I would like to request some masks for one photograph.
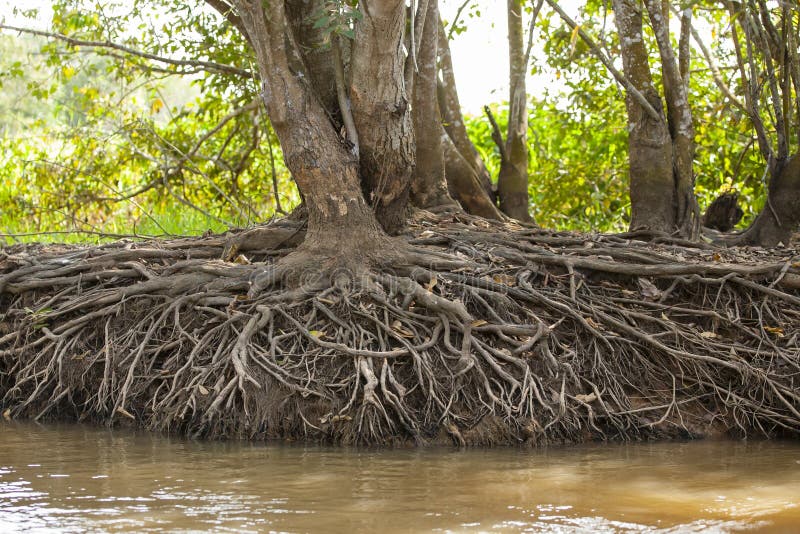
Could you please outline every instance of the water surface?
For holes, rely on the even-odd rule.
[[[355,530],[390,532],[446,531],[459,532],[731,532],[735,531],[800,532],[800,442],[703,442],[589,446],[535,450],[363,450],[224,442],[197,442],[148,434],[74,426],[41,426],[23,423],[0,423],[0,532],[80,532],[115,531],[158,532],[226,531],[351,532]]]

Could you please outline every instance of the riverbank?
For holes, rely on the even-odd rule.
[[[546,231],[458,215],[418,214],[398,243],[414,251],[419,261],[361,270],[310,269],[279,280],[271,266],[302,242],[303,224],[288,220],[232,235],[156,241],[125,241],[94,247],[18,245],[0,251],[0,409],[7,418],[95,421],[212,438],[285,439],[353,444],[453,443],[463,445],[572,443],[599,440],[643,440],[728,435],[797,436],[800,429],[800,252],[795,246],[775,249],[725,249],[663,237],[645,242],[638,234],[594,235]]]

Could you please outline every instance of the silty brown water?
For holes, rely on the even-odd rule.
[[[399,532],[442,531],[465,532],[505,531],[556,532],[726,532],[744,529],[772,532],[800,532],[800,442],[706,442],[587,446],[538,450],[501,449],[460,451],[447,449],[365,450],[228,442],[196,442],[147,434],[74,426],[40,426],[23,423],[0,423],[0,532],[41,532],[132,531],[139,532],[236,531],[341,532],[364,531]]]

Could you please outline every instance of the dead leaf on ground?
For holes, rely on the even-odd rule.
[[[587,404],[592,402],[596,400],[597,396],[593,393],[590,393],[585,395],[583,394],[579,394],[575,396],[575,399],[581,402],[587,403]]]
[[[198,391],[199,391],[201,395],[206,396],[209,394],[209,390],[202,385],[198,385]]]
[[[324,331],[312,330],[308,333],[313,337],[318,338],[322,338],[326,336],[326,334]]]
[[[704,331],[700,333],[700,337],[708,339],[712,339],[720,337],[719,335],[714,332],[708,331]]]
[[[402,321],[396,320],[391,324],[392,329],[403,337],[410,338],[414,338],[414,333],[403,327]]]
[[[516,278],[512,276],[504,274],[494,274],[492,277],[493,281],[507,286],[512,287],[516,285]]]
[[[768,332],[774,334],[778,337],[782,337],[784,336],[784,332],[783,328],[779,327],[764,326],[764,330]]]
[[[11,421],[11,413],[10,409],[6,409],[3,413],[3,418],[7,421]]]

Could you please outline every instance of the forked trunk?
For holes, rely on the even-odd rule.
[[[699,213],[693,190],[694,181],[692,173],[692,120],[685,89],[680,78],[674,56],[665,46],[669,46],[668,33],[660,3],[646,0],[661,52],[662,68],[673,120],[668,124],[660,95],[654,86],[643,36],[642,5],[636,0],[614,0],[613,5],[621,46],[625,76],[633,89],[626,92],[626,106],[628,115],[631,213],[631,228],[681,235],[690,238],[695,237],[699,226]],[[641,97],[649,104],[649,108],[642,103]],[[637,91],[640,98],[633,94],[632,90]]]
[[[235,4],[255,51],[262,80],[263,96],[271,121],[281,145],[286,163],[303,195],[308,211],[308,229],[304,246],[328,249],[340,255],[345,244],[357,249],[360,244],[377,240],[383,235],[371,210],[365,201],[361,191],[357,158],[349,152],[331,123],[322,105],[308,86],[290,68],[289,59],[291,55],[288,48],[297,46],[293,34],[289,31],[283,2],[271,2],[264,8],[260,2],[237,0]]]

